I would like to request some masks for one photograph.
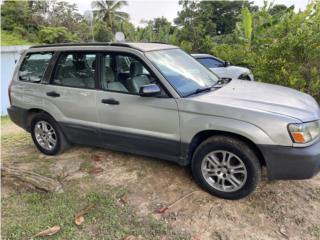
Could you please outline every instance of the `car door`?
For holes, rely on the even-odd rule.
[[[97,131],[95,130],[99,124],[96,108],[96,67],[95,65],[97,54],[90,52],[62,52],[57,61],[50,84],[46,85],[45,96],[45,106],[47,106],[53,114],[55,118],[73,143],[84,143],[80,140],[90,140],[90,138],[95,136]]]
[[[97,92],[97,105],[98,115],[102,130],[101,132],[103,144],[112,148],[137,153],[141,153],[157,157],[176,160],[180,153],[179,118],[177,104],[174,98],[169,97],[165,90],[155,78],[151,71],[146,66],[141,59],[136,56],[122,53],[106,53],[101,56],[101,90]],[[140,86],[155,83],[163,89],[159,96],[149,97],[141,97],[138,92]]]

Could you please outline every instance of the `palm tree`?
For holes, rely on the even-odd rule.
[[[118,20],[124,20],[129,18],[129,14],[125,12],[119,11],[122,7],[128,4],[127,1],[115,0],[99,0],[91,2],[92,6],[95,17],[98,19],[105,21],[110,28],[114,33],[114,22]]]

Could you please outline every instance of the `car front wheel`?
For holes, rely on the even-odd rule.
[[[245,197],[254,191],[260,179],[261,171],[261,167],[258,159],[254,151],[244,142],[236,138],[225,136],[214,136],[204,141],[196,150],[193,157],[192,168],[194,178],[200,186],[210,193],[216,196],[227,199],[239,199]]]

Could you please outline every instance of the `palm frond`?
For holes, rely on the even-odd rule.
[[[124,20],[129,19],[129,14],[125,12],[121,12],[117,11],[118,12],[114,12],[114,16],[115,16]]]
[[[113,3],[111,7],[112,10],[116,10],[122,8],[124,6],[128,5],[128,2],[127,1],[119,0],[115,0],[117,1],[112,1]]]

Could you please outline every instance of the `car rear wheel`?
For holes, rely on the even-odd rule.
[[[49,155],[55,155],[60,153],[64,151],[69,145],[69,144],[62,131],[56,122],[52,117],[45,113],[38,113],[32,118],[31,123],[31,133],[33,141],[38,149],[43,153]]]
[[[261,167],[258,159],[254,151],[245,143],[238,139],[226,136],[214,136],[204,141],[197,149],[194,154],[192,164],[192,170],[194,178],[199,185],[210,193],[216,196],[227,199],[239,199],[245,197],[254,191],[260,179],[261,171]]]

